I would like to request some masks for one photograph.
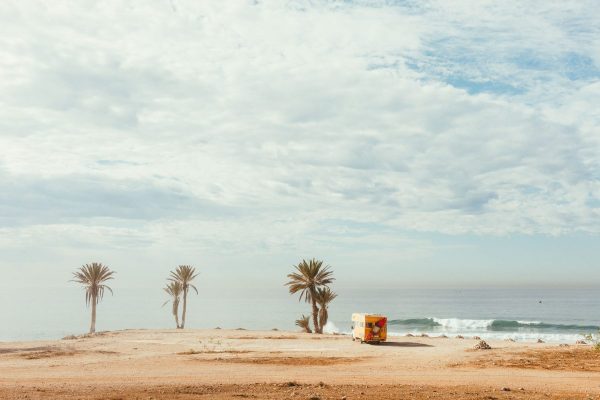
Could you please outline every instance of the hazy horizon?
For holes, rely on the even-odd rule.
[[[179,264],[192,264],[200,271],[202,284],[227,293],[284,290],[285,275],[303,258],[319,257],[335,269],[336,290],[364,287],[600,287],[600,77],[600,9],[592,2],[556,2],[388,1],[253,1],[203,2],[176,0],[148,3],[113,1],[66,2],[4,1],[0,6],[0,298],[9,301],[26,288],[67,287],[73,269],[97,260],[117,271],[116,288],[161,288],[169,271]]]

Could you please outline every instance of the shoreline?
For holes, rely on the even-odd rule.
[[[558,333],[554,332],[540,333],[505,331],[456,331],[452,332],[446,331],[422,331],[416,330],[397,332],[388,327],[388,336],[398,339],[416,337],[445,338],[456,338],[473,339],[478,338],[489,341],[510,341],[525,344],[529,344],[538,343],[539,338],[549,344],[558,344],[577,345],[579,340],[589,342],[586,338],[586,333],[568,333],[564,332]],[[86,334],[73,334],[66,331],[51,337],[31,338],[19,339],[21,338],[12,338],[0,339],[0,343],[38,342],[43,341],[53,341],[60,340],[70,336],[82,336]],[[188,331],[208,331],[213,330],[236,331],[281,332],[296,333],[296,331],[275,328],[267,329],[224,328],[217,327],[215,328],[189,328]],[[151,331],[161,331],[168,330],[171,328],[125,328],[105,332]],[[331,329],[324,331],[324,334],[344,336],[351,336],[351,331],[341,331],[335,325],[333,330]],[[594,334],[596,332],[588,332]]]
[[[536,398],[537,394],[576,396],[590,394],[600,397],[600,353],[592,351],[591,346],[559,346],[554,344],[489,341],[492,350],[473,350],[476,340],[432,337],[391,337],[387,343],[379,346],[360,344],[343,335],[318,335],[287,331],[264,331],[215,329],[193,330],[141,330],[137,329],[99,333],[93,336],[61,340],[7,342],[0,343],[0,395],[13,392],[16,399],[25,394],[31,398],[76,398],[90,388],[96,388],[105,394],[129,391],[132,398],[145,388],[152,391],[166,390],[174,396],[182,387],[193,386],[209,392],[220,385],[247,385],[246,391],[259,390],[254,385],[268,385],[261,389],[276,396],[290,392],[289,388],[276,386],[292,382],[298,383],[300,392],[321,383],[332,393],[351,390],[356,382],[380,388],[382,398],[392,398],[420,386],[431,388],[422,393],[452,393],[459,389],[481,394],[508,388],[514,398]],[[54,393],[49,397],[42,397],[39,393]],[[521,392],[531,397],[514,397]],[[74,395],[61,394],[64,388]],[[231,395],[233,399],[236,390],[231,386]]]

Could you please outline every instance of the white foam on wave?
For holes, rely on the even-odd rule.
[[[323,332],[329,334],[335,334],[340,333],[339,329],[337,327],[333,322],[330,321],[329,320],[323,328]]]
[[[473,330],[469,331],[458,331],[450,333],[437,331],[438,332],[392,332],[388,331],[388,336],[397,337],[405,336],[408,334],[415,336],[420,336],[421,334],[425,334],[431,337],[441,336],[443,334],[454,336],[460,335],[466,338],[477,336],[485,340],[506,340],[511,339],[515,341],[530,342],[535,342],[539,339],[549,343],[568,343],[573,344],[578,340],[583,339],[583,335],[579,334],[544,333],[528,333],[502,332],[476,331]]]
[[[493,319],[480,320],[470,319],[464,319],[450,318],[446,319],[436,318],[432,318],[433,321],[438,324],[442,327],[451,331],[466,330],[478,330],[485,329],[491,326],[494,321]]]
[[[495,331],[491,329],[496,319],[470,319],[448,318],[429,318],[439,325],[430,329],[405,331],[396,331],[392,326],[387,333],[391,336],[403,336],[410,334],[417,336],[424,334],[433,337],[444,335],[449,336],[456,336],[460,335],[466,337],[478,336],[484,339],[493,340],[504,340],[511,339],[517,341],[534,342],[540,339],[545,342],[556,343],[574,343],[584,337],[581,333],[537,332],[533,331],[527,332],[520,332],[516,329],[512,330]],[[514,322],[534,328],[541,323],[540,321],[530,321],[520,320]]]
[[[540,321],[527,321],[517,320],[517,323],[527,325],[538,325],[543,323]]]

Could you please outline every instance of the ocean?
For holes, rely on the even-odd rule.
[[[393,336],[428,334],[432,336],[479,336],[485,339],[509,339],[532,342],[541,339],[547,342],[574,343],[586,334],[597,333],[600,328],[600,289],[558,289],[554,288],[432,289],[413,288],[391,289],[336,289],[339,296],[330,306],[330,322],[327,327],[329,332],[349,333],[351,314],[355,312],[381,313],[389,318],[388,333]],[[89,311],[86,307],[82,289],[75,287],[36,288],[31,290],[4,287],[0,292],[0,341],[54,339],[73,334],[85,333],[89,326]],[[187,328],[230,328],[296,330],[294,322],[301,314],[310,312],[309,305],[288,294],[284,287],[242,291],[201,291],[199,295],[190,295]],[[112,297],[109,293],[98,307],[97,330],[104,330],[173,328],[170,306],[161,307],[168,296],[155,288],[119,288]]]

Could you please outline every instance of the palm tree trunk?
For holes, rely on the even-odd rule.
[[[184,329],[185,325],[186,316],[187,302],[187,288],[184,288],[183,293],[183,300],[182,319],[180,329]]]
[[[322,331],[322,330],[327,323],[328,319],[328,311],[326,306],[321,306],[321,308],[319,312],[319,321],[321,329],[321,333]]]
[[[174,309],[174,315],[176,323],[176,326],[178,330],[180,327],[178,312],[178,303],[177,305]]]
[[[312,306],[313,321],[314,327],[314,332],[318,334],[322,333],[320,329],[318,318],[319,310],[313,295]]]
[[[92,310],[91,321],[90,334],[91,334],[95,333],[96,327],[95,329],[96,323],[96,316],[97,300],[96,296],[93,296],[92,299]]]

